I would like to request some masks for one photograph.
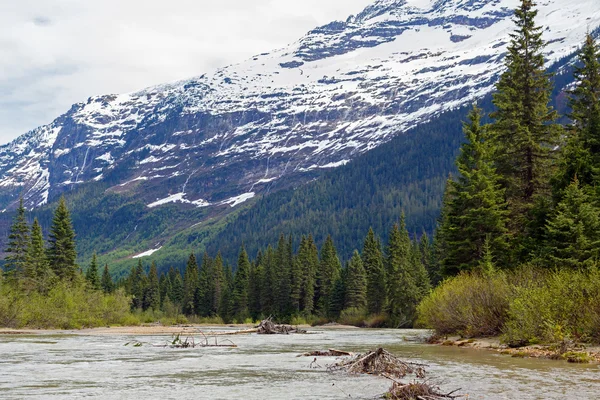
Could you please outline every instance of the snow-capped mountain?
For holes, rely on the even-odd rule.
[[[378,0],[357,15],[315,29],[290,46],[186,81],[152,87],[136,93],[93,97],[80,103],[48,125],[36,129],[0,148],[0,209],[13,207],[19,194],[23,194],[29,208],[41,206],[59,194],[91,181],[106,182],[114,192],[135,191],[149,208],[176,201],[190,207],[234,206],[270,189],[276,183],[280,188],[320,170],[345,164],[355,156],[386,142],[393,136],[440,113],[476,100],[491,91],[503,67],[503,58],[513,25],[511,18],[519,0]],[[600,26],[600,3],[596,0],[540,0],[538,23],[544,26],[549,64],[577,50],[587,30]]]

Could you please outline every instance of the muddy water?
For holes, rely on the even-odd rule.
[[[312,358],[296,357],[300,353],[311,350],[333,348],[355,351],[364,351],[381,346],[404,358],[429,364],[430,377],[448,391],[459,388],[472,399],[600,399],[600,368],[595,365],[574,365],[556,361],[517,359],[484,351],[423,345],[412,340],[424,332],[393,330],[317,330],[311,335],[267,336],[252,335],[231,337],[239,348],[204,348],[188,350],[151,347],[132,347],[123,345],[136,337],[126,336],[44,335],[40,336],[0,336],[0,399],[72,399],[87,398],[110,399],[338,399],[373,399],[389,386],[387,380],[369,376],[355,377],[328,374],[321,368],[309,368]],[[171,336],[152,336],[136,338],[151,343],[165,343]],[[318,364],[324,367],[335,359],[319,358]]]

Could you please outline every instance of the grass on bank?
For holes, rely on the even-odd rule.
[[[564,270],[548,271],[531,267],[512,272],[497,271],[486,274],[480,273],[465,273],[445,281],[428,296],[418,307],[419,320],[418,325],[433,329],[440,336],[455,335],[466,337],[495,336],[499,335],[506,344],[514,347],[542,343],[559,343],[568,341],[600,343],[600,273],[597,268],[586,270]]]

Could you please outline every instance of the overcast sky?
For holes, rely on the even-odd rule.
[[[93,95],[129,92],[156,84],[197,76],[209,70],[243,60],[253,55],[279,48],[297,39],[312,28],[359,12],[373,0],[93,0],[1,0],[0,5],[0,143],[5,143],[33,128],[50,122],[69,108],[71,104],[84,100]]]

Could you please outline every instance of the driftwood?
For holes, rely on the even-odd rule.
[[[348,360],[341,361],[328,367],[328,371],[332,372],[343,371],[352,374],[369,374],[400,379],[404,377],[408,374],[414,374],[418,378],[424,378],[426,373],[424,364],[405,362],[401,360],[382,348],[363,354],[359,354]]]
[[[199,332],[203,337],[198,343],[193,335],[189,335],[184,338],[181,333],[174,335],[172,340],[164,344],[154,344],[138,341],[129,342],[124,345],[126,346],[131,345],[134,347],[141,347],[144,345],[149,345],[153,347],[158,347],[181,348],[185,349],[203,347],[220,347],[235,348],[238,346],[226,338],[224,341],[229,343],[219,343],[216,336],[214,338],[214,343],[208,339],[210,338],[200,331]]]
[[[301,333],[303,334],[307,332],[296,327],[290,325],[280,324],[275,324],[270,317],[262,321],[261,322],[256,329],[258,334],[280,334]]]
[[[456,391],[447,394],[441,393],[439,388],[433,385],[426,383],[422,383],[416,382],[405,384],[398,382],[394,382],[392,386],[385,396],[386,399],[399,400],[432,400],[455,399],[464,396],[453,395]]]
[[[330,357],[334,357],[353,356],[354,354],[350,352],[339,350],[333,349],[329,349],[326,351],[313,351],[298,355],[298,357],[308,357],[313,356]]]

